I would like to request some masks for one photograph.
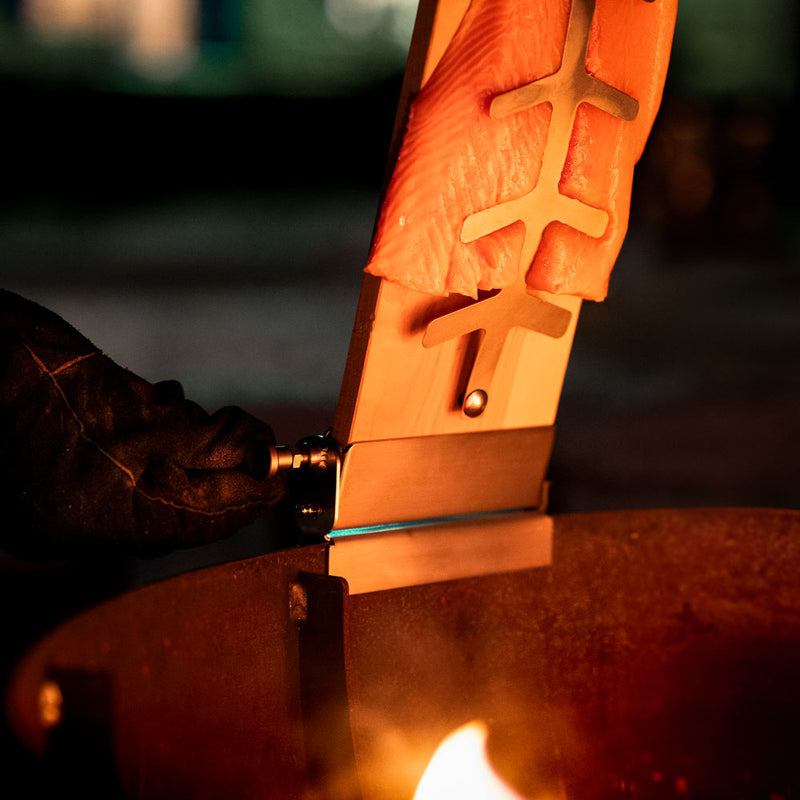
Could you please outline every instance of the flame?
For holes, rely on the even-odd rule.
[[[496,774],[489,762],[486,747],[488,729],[484,723],[475,720],[459,728],[446,737],[435,752],[418,785],[414,800],[511,800],[525,800],[517,793]]]

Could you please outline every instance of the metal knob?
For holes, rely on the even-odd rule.
[[[304,439],[292,446],[288,445],[269,445],[270,461],[270,467],[266,478],[270,478],[281,472],[287,472],[300,469],[323,470],[328,469],[332,456],[332,440],[327,436],[318,436]]]

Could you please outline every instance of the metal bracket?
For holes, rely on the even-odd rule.
[[[530,293],[526,285],[525,272],[521,270],[515,283],[497,294],[459,310],[435,319],[428,325],[422,341],[423,347],[429,348],[437,346],[448,340],[479,330],[484,331],[461,402],[463,413],[470,418],[480,416],[488,405],[493,377],[509,333],[517,326],[558,339],[566,333],[572,316],[571,312],[545,299],[543,293]]]
[[[343,448],[329,434],[304,438],[293,447],[279,446],[274,448],[272,472],[287,471],[296,524],[304,534],[324,538],[330,533],[388,524],[407,523],[522,509],[539,509],[543,508],[545,474],[553,444],[554,427],[543,427],[358,442]]]
[[[404,523],[519,509],[537,509],[542,507],[545,475],[553,444],[554,430],[552,426],[357,442],[349,446],[343,454],[334,530],[358,529],[378,525]]]
[[[302,797],[330,800],[361,800],[350,720],[350,705],[348,699],[344,641],[347,624],[347,585],[341,578],[303,572],[291,589],[304,596],[305,612],[302,619],[297,621],[299,631],[298,644],[300,679],[300,696],[308,786]]]

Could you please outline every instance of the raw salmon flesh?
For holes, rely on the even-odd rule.
[[[407,129],[378,220],[367,272],[437,296],[452,293],[476,297],[478,291],[508,287],[525,268],[529,289],[602,300],[627,227],[634,165],[641,155],[662,96],[678,0],[473,0],[438,65],[411,105]]]

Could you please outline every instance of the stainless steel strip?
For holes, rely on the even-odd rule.
[[[539,509],[542,504],[544,479],[553,443],[554,427],[542,427],[362,442],[351,445],[343,456],[334,530],[516,509]]]
[[[508,514],[477,517],[467,521],[412,527],[384,532],[334,538],[329,550],[329,574],[346,579],[351,595],[519,570],[551,565],[552,558],[553,519],[545,514],[536,512],[519,512]]]

